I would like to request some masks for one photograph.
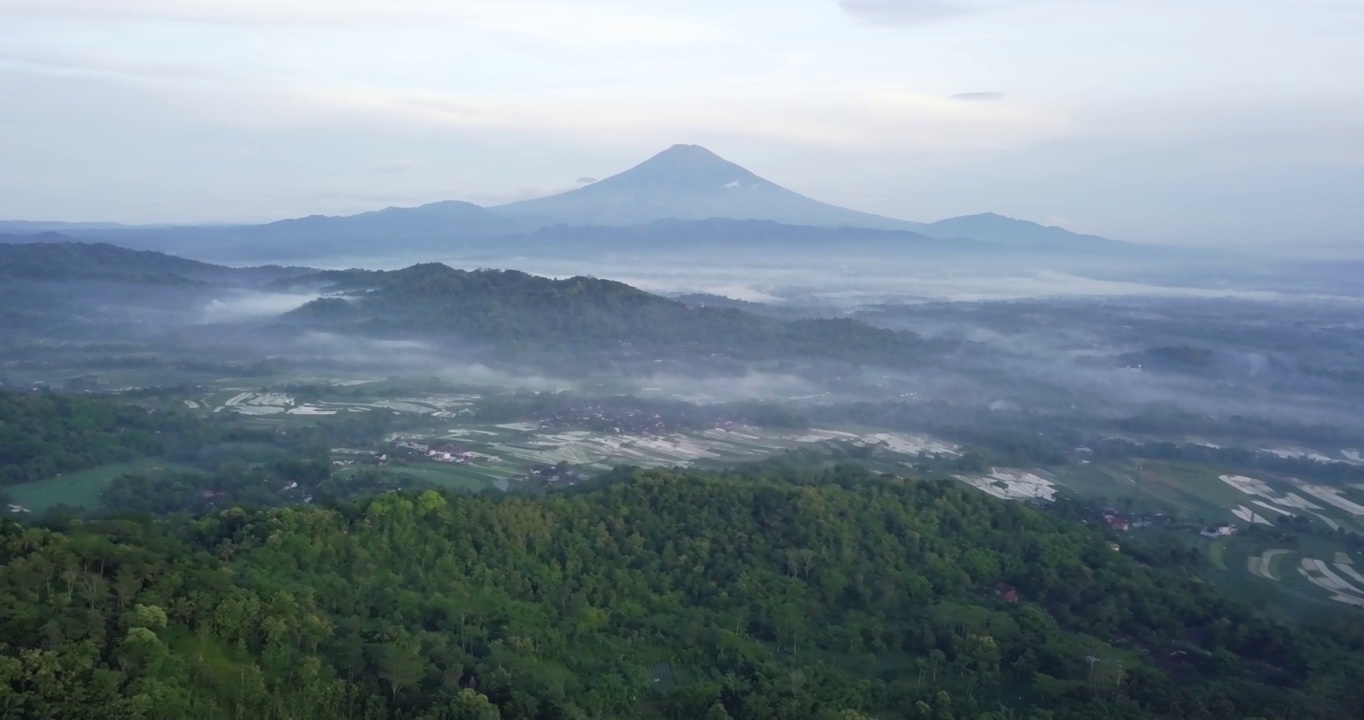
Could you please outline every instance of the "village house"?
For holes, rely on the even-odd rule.
[[[998,596],[1006,602],[1015,603],[1021,601],[1021,595],[1017,588],[1001,582],[997,584],[995,589]]]
[[[1111,530],[1122,532],[1128,532],[1131,528],[1131,523],[1129,519],[1123,516],[1110,513],[1106,513],[1103,517],[1104,524]]]
[[[1222,524],[1220,525],[1203,529],[1200,534],[1206,537],[1214,538],[1232,535],[1237,532],[1236,526],[1228,524]]]

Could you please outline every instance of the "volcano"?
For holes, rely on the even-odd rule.
[[[641,224],[661,220],[701,220],[717,218],[740,220],[763,220],[792,225],[910,230],[919,224],[851,210],[820,202],[784,188],[697,145],[676,145],[630,169],[594,183],[561,194],[494,207],[491,211],[526,225],[620,226]]]

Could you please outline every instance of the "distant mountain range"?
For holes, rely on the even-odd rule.
[[[443,201],[410,208],[393,207],[344,217],[318,215],[279,221],[260,226],[254,226],[256,231],[284,236],[312,236],[377,237],[389,234],[404,236],[420,236],[441,235],[463,237],[482,237],[507,235],[527,229],[525,225],[471,203],[456,201]]]
[[[1136,244],[1116,241],[1093,235],[1078,234],[1059,227],[1043,225],[1028,221],[1015,219],[992,213],[985,213],[947,219],[918,226],[917,232],[940,239],[954,239],[961,238],[1020,248],[1080,251],[1099,249],[1133,248],[1140,247]]]
[[[513,239],[517,247],[550,255],[556,252],[586,249],[608,252],[641,252],[647,249],[774,253],[820,251],[913,253],[921,257],[968,252],[1009,251],[1008,247],[957,237],[950,242],[916,232],[848,227],[836,228],[785,224],[768,220],[742,220],[711,218],[702,220],[663,219],[627,226],[581,226],[561,224],[518,235]]]
[[[11,220],[0,220],[0,235],[28,235],[47,232],[55,232],[89,230],[104,230],[126,228],[133,227],[128,225],[116,223],[41,221]]]
[[[622,173],[558,195],[487,208],[464,202],[446,201],[409,208],[395,207],[348,216],[312,216],[258,225],[231,225],[131,227],[107,223],[0,222],[0,231],[27,235],[55,230],[68,237],[232,262],[287,261],[323,261],[330,258],[479,253],[631,251],[674,250],[698,245],[771,250],[786,247],[911,252],[917,254],[998,254],[1006,248],[1072,255],[1140,251],[1142,247],[987,213],[925,224],[859,212],[816,201],[775,184],[697,145],[677,145]],[[45,242],[40,233],[27,241]]]

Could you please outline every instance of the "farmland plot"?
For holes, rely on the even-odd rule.
[[[1247,569],[1252,575],[1277,582],[1281,580],[1274,572],[1274,561],[1280,557],[1295,552],[1287,549],[1277,548],[1267,550],[1259,556],[1248,556],[1247,561]]]
[[[1346,580],[1323,561],[1309,558],[1303,558],[1298,572],[1310,582],[1331,593],[1331,599],[1343,603],[1364,607],[1364,577],[1360,577],[1351,566],[1342,564],[1335,566],[1358,578],[1358,586]]]
[[[1304,492],[1326,503],[1342,510],[1354,516],[1364,516],[1364,507],[1343,497],[1341,491],[1335,488],[1307,483],[1295,480],[1295,485]]]
[[[1035,474],[1020,470],[994,468],[988,476],[959,475],[954,477],[961,481],[993,496],[1008,500],[1035,499],[1051,502],[1055,500],[1056,486],[1054,482]]]

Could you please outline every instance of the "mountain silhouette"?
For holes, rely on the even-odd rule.
[[[485,236],[506,234],[519,229],[514,222],[474,204],[460,201],[442,201],[414,207],[393,207],[347,216],[327,216],[317,215],[274,222],[259,227],[262,231],[296,236],[309,235],[325,236],[333,235],[381,237],[386,234],[397,234],[402,236],[434,234],[450,236]]]
[[[994,213],[983,213],[974,215],[951,218],[923,225],[919,230],[921,234],[943,239],[968,238],[974,240],[1021,248],[1061,250],[1077,250],[1120,249],[1132,245],[1093,235],[1078,234],[1065,229],[1007,217]]]
[[[739,220],[766,220],[791,225],[909,230],[917,228],[918,224],[838,207],[811,199],[782,187],[697,145],[676,145],[630,169],[586,186],[553,196],[517,202],[492,208],[494,213],[534,226],[568,225],[581,226],[613,226],[641,224],[664,219],[693,220],[720,218]]]
[[[814,200],[772,182],[697,145],[675,145],[632,168],[602,180],[582,177],[578,188],[560,194],[488,208],[461,201],[443,201],[415,207],[394,207],[347,216],[311,216],[258,225],[158,227],[126,227],[109,224],[54,224],[76,239],[232,261],[294,261],[397,253],[428,254],[459,248],[465,251],[545,252],[559,249],[642,252],[693,247],[767,250],[827,248],[853,251],[999,254],[1004,250],[1057,254],[1077,254],[1151,252],[1150,248],[987,213],[923,224],[850,210]],[[49,227],[49,223],[0,222],[0,232],[10,225],[29,237],[14,242],[44,242],[44,237],[29,235]]]

